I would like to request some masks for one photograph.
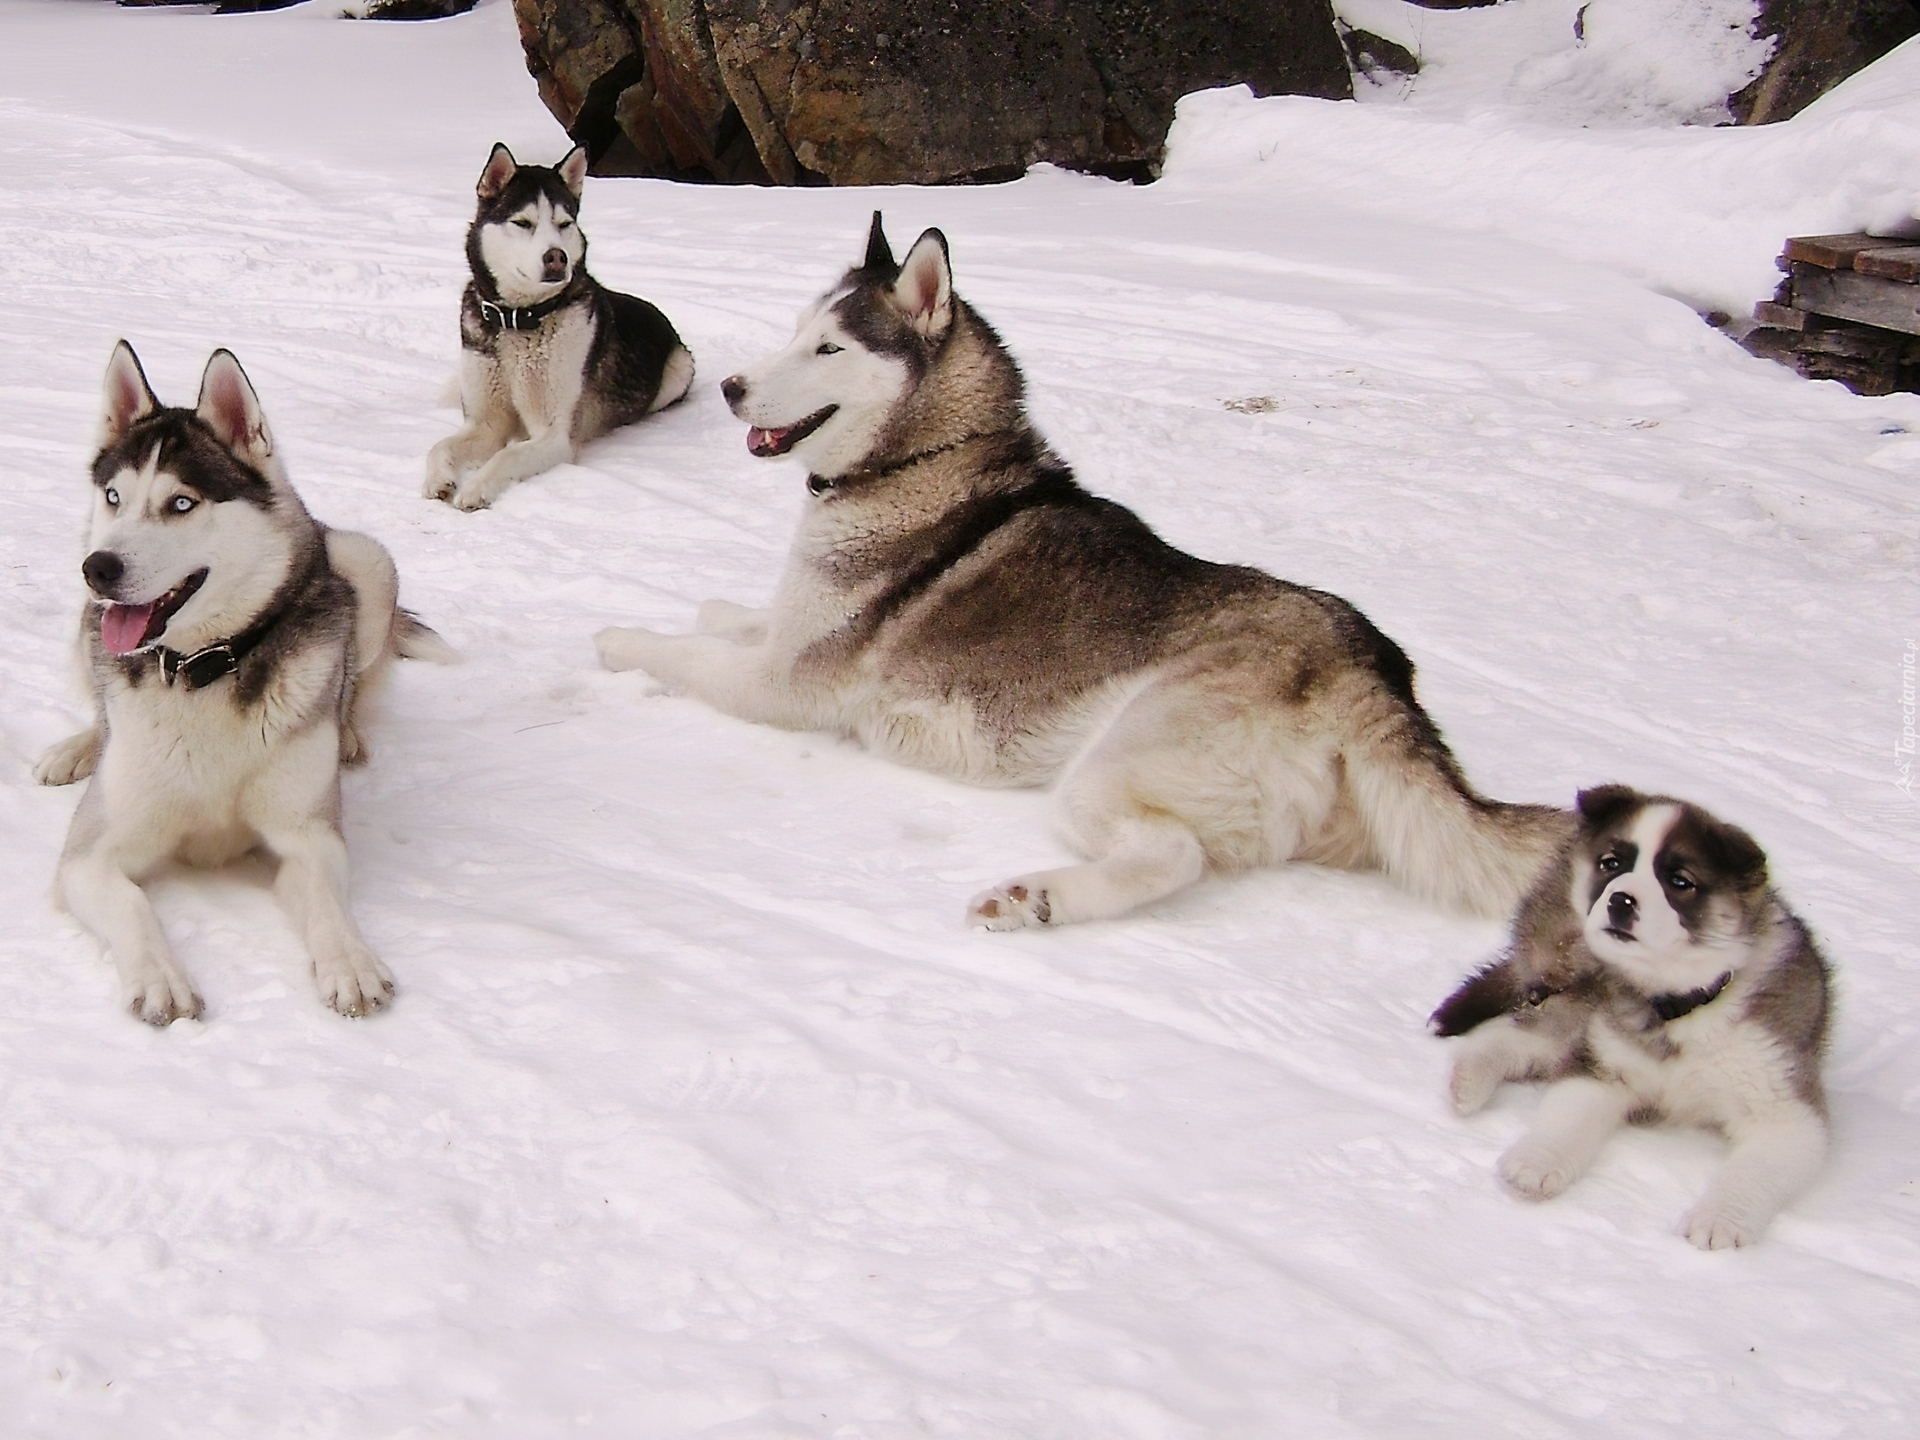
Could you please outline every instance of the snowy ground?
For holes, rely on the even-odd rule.
[[[1681,302],[1751,304],[1782,235],[1911,212],[1918,54],[1898,53],[1825,110],[1767,132],[1549,129],[1550,119],[1217,95],[1187,107],[1168,180],[1140,190],[1050,171],[984,189],[779,192],[591,181],[584,217],[598,275],[664,305],[700,359],[693,399],[471,516],[417,498],[422,457],[457,421],[444,407],[471,184],[493,139],[551,160],[565,145],[522,70],[505,0],[433,26],[347,24],[316,7],[232,19],[54,0],[0,0],[0,303],[0,616],[13,645],[0,721],[0,1431],[11,1437],[1079,1437],[1908,1436],[1920,1402],[1920,974],[1912,944],[1920,814],[1896,767],[1902,654],[1920,633],[1920,398],[1862,399],[1743,355]],[[1719,1154],[1707,1137],[1632,1133],[1566,1198],[1530,1208],[1500,1191],[1491,1164],[1536,1103],[1520,1090],[1464,1123],[1442,1105],[1446,1052],[1421,1021],[1500,932],[1433,913],[1374,879],[1302,869],[1210,884],[1125,922],[998,937],[960,927],[978,885],[1062,857],[1043,795],[972,790],[888,765],[830,739],[750,727],[596,669],[587,636],[608,622],[685,626],[701,598],[766,596],[800,499],[797,471],[751,460],[714,382],[785,339],[793,310],[854,258],[874,204],[901,243],[932,223],[952,237],[957,281],[1027,364],[1039,421],[1091,486],[1131,503],[1179,544],[1350,596],[1421,664],[1423,695],[1477,781],[1501,797],[1567,801],[1578,784],[1618,778],[1691,796],[1752,828],[1840,969],[1833,1164],[1757,1250],[1701,1256],[1670,1232]],[[258,874],[170,878],[156,900],[209,1014],[154,1033],[118,1011],[106,963],[45,895],[76,792],[34,787],[31,759],[82,719],[67,665],[98,377],[117,336],[133,340],[163,398],[184,404],[215,345],[246,363],[312,509],[395,550],[407,599],[469,658],[399,671],[346,797],[357,916],[403,986],[392,1013],[355,1024],[322,1009]]]

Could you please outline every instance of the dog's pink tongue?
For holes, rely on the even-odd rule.
[[[750,427],[747,439],[748,447],[751,453],[761,456],[773,453],[776,449],[780,440],[786,434],[786,430],[769,430],[758,427]]]
[[[102,621],[102,639],[108,650],[115,655],[124,655],[138,648],[142,644],[156,604],[132,605],[108,603],[105,608]]]

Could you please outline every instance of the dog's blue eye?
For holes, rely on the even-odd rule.
[[[1610,874],[1617,872],[1621,869],[1621,861],[1616,855],[1608,854],[1600,858],[1597,863],[1599,869],[1604,872]]]
[[[828,355],[841,353],[843,347],[838,346],[829,342],[821,344],[816,351],[816,355]]]
[[[1682,873],[1677,872],[1667,877],[1667,884],[1676,891],[1681,892],[1689,891],[1695,888],[1694,882]]]
[[[573,222],[572,217],[561,216],[556,218],[556,228],[563,230],[572,226]]]
[[[190,497],[183,495],[175,497],[170,503],[170,508],[174,513],[181,514],[187,513],[195,507],[196,501]]]
[[[525,218],[515,218],[511,223],[518,228],[528,231],[531,231],[536,228],[534,222]]]
[[[120,502],[120,497],[116,488],[108,487],[104,492],[104,497],[107,504],[111,507],[117,507]]]

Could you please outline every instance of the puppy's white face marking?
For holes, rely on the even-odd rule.
[[[1702,878],[1664,860],[1662,852],[1682,811],[1676,804],[1647,805],[1634,819],[1622,842],[1607,846],[1597,858],[1598,876],[1606,882],[1586,908],[1583,935],[1595,956],[1618,969],[1637,988],[1648,994],[1682,993],[1712,985],[1722,974],[1737,967],[1743,947],[1737,933],[1737,915],[1728,913],[1724,902],[1710,898],[1691,932],[1675,907],[1675,897],[1696,894]],[[1585,906],[1591,881],[1577,873],[1573,880],[1575,909]]]
[[[737,377],[745,391],[730,407],[749,424],[748,448],[765,459],[790,454],[804,462],[812,474],[832,478],[847,474],[868,457],[909,386],[910,372],[905,360],[877,353],[845,329],[837,306],[852,292],[840,291],[825,296],[801,313],[793,340],[781,350],[742,370]]]
[[[584,254],[584,242],[573,212],[555,204],[544,192],[505,220],[482,226],[479,238],[480,254],[504,301],[512,305],[534,304],[555,294],[571,280]],[[561,259],[558,264],[549,261],[555,251]]]

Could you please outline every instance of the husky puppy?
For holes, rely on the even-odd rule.
[[[217,350],[207,364],[195,410],[160,406],[131,348],[122,340],[107,367],[84,580],[92,594],[82,613],[81,647],[96,703],[95,725],[48,750],[34,772],[42,784],[63,784],[93,776],[74,816],[58,872],[57,890],[70,912],[108,947],[132,1013],[157,1027],[202,1013],[202,1001],[171,953],[140,882],[171,860],[217,865],[259,848],[279,862],[275,891],[306,943],[322,999],[346,1016],[370,1015],[392,999],[393,977],[363,941],[346,907],[347,857],[340,827],[339,765],[365,754],[351,716],[354,694],[390,655],[451,659],[440,637],[397,607],[397,577],[388,552],[367,536],[326,529],[310,516],[288,481],[254,390],[232,354]]]
[[[1663,1121],[1720,1130],[1732,1143],[1726,1164],[1683,1226],[1693,1244],[1714,1249],[1751,1243],[1821,1166],[1827,1143],[1827,1111],[1820,1069],[1829,1013],[1829,972],[1809,933],[1768,886],[1766,856],[1746,833],[1687,803],[1610,784],[1579,795],[1580,831],[1522,904],[1507,953],[1449,996],[1432,1018],[1437,1034],[1466,1036],[1452,1069],[1451,1096],[1459,1114],[1477,1112],[1505,1080],[1550,1080],[1533,1127],[1500,1161],[1500,1174],[1517,1193],[1540,1200],[1556,1195],[1584,1173],[1609,1136],[1624,1123]]]
[[[722,384],[754,455],[796,457],[808,467],[806,509],[770,610],[708,601],[692,637],[613,627],[595,637],[605,666],[641,670],[734,715],[783,727],[835,730],[901,761],[991,786],[1059,783],[1067,833],[1089,862],[1009,879],[970,902],[970,922],[997,930],[1110,917],[1176,892],[1204,874],[1296,859],[1385,871],[1421,895],[1488,914],[1507,914],[1568,828],[1561,811],[1494,803],[1473,792],[1413,692],[1413,667],[1402,651],[1345,601],[1245,568],[1209,563],[1169,547],[1129,510],[1086,492],[1027,420],[1021,373],[991,328],[952,288],[946,238],[929,229],[897,265],[875,213],[864,262],[803,314],[791,344]]]
[[[477,184],[478,208],[465,245],[472,274],[461,305],[462,367],[460,385],[465,427],[430,450],[423,493],[467,511],[485,507],[516,482],[577,458],[582,444],[672,404],[685,396],[693,377],[693,359],[667,317],[648,301],[603,288],[585,270],[586,239],[576,220],[588,163],[585,147],[576,147],[554,168],[518,165],[505,145],[496,144]]]

